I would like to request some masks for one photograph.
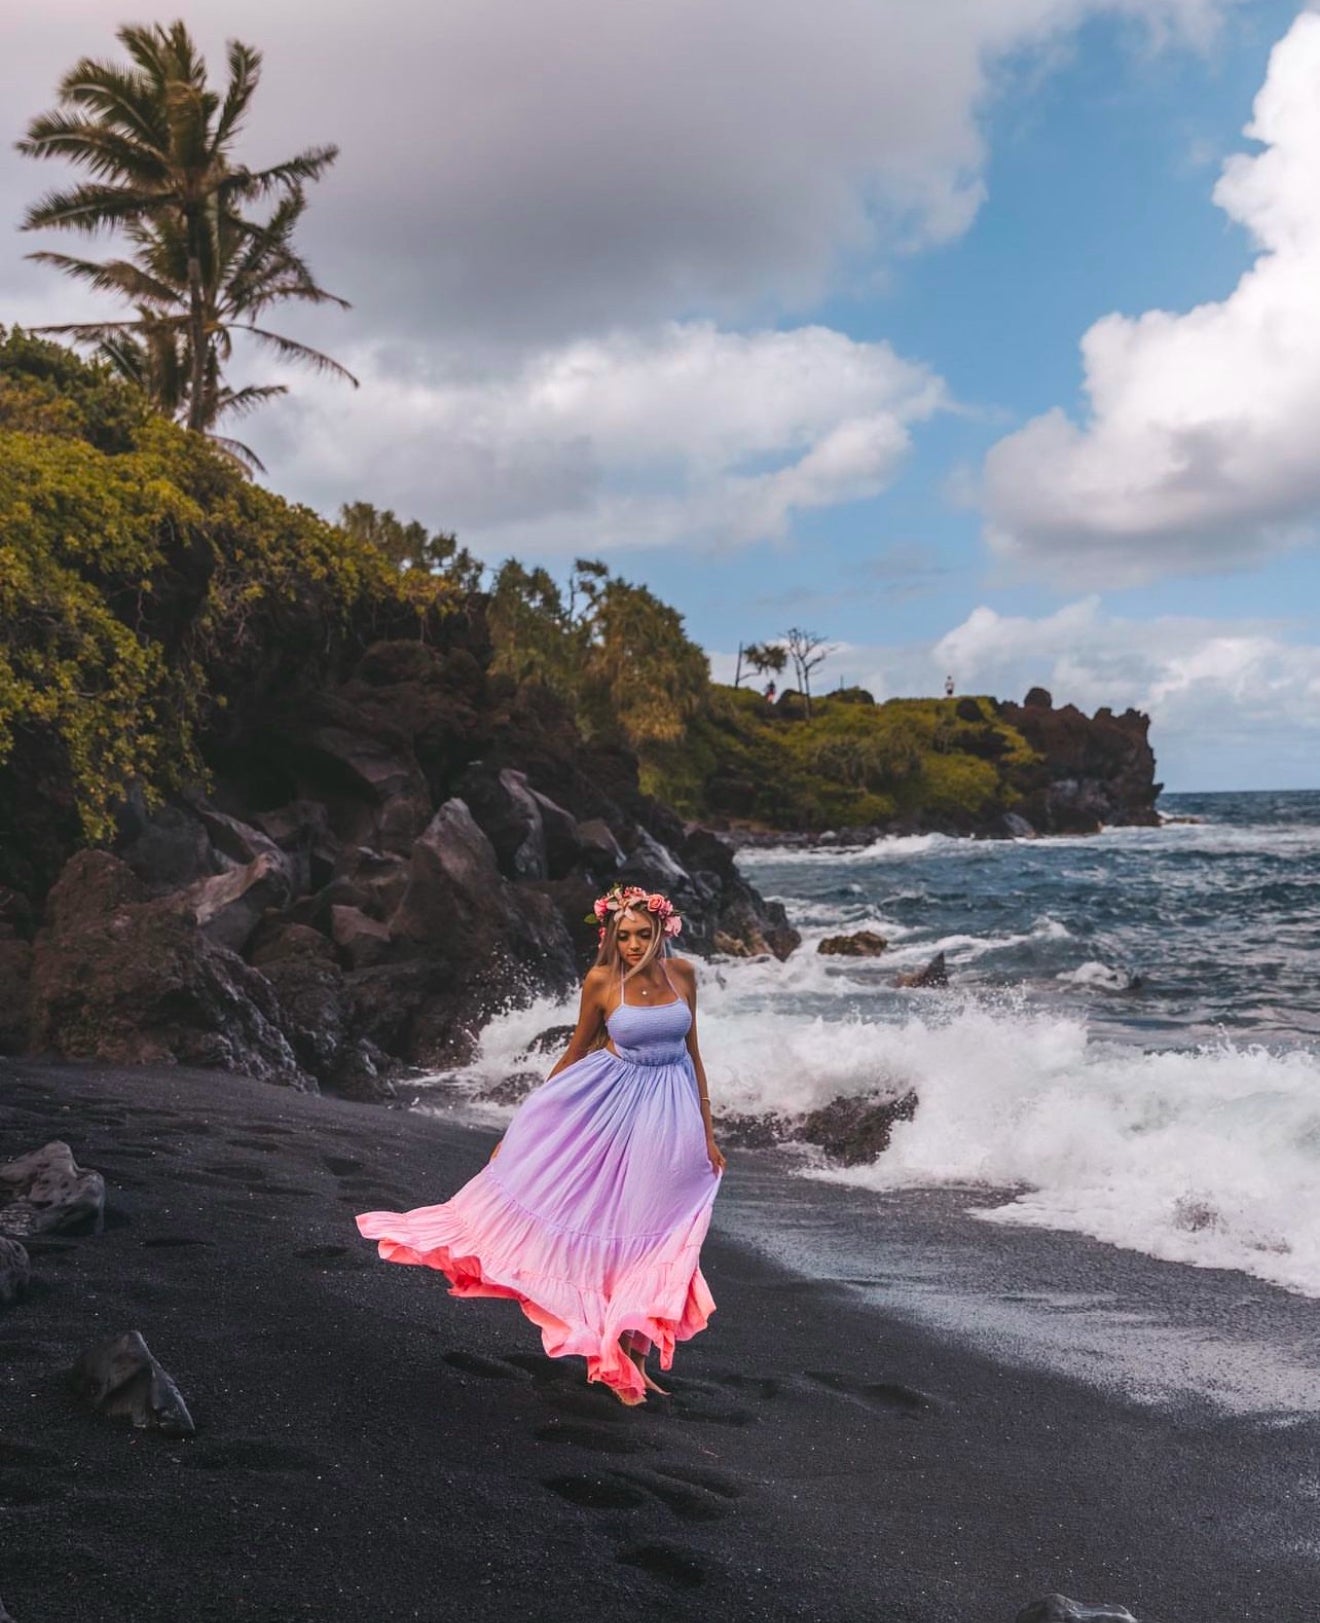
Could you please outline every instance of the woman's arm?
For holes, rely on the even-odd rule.
[[[691,1058],[698,1085],[700,1104],[707,1142],[707,1151],[713,1172],[723,1172],[727,1160],[715,1141],[711,1112],[708,1084],[699,1048],[697,1029],[696,990],[696,977],[691,965],[684,960],[674,960],[671,967],[679,973],[681,987],[692,1011],[692,1023],[685,1043]]]
[[[567,1049],[544,1080],[548,1080],[567,1066],[584,1057],[591,1050],[607,1011],[604,999],[609,978],[608,971],[594,967],[587,973],[582,990],[577,1024]],[[502,1138],[491,1152],[490,1161],[496,1159],[502,1145]]]
[[[582,990],[577,1024],[565,1052],[547,1075],[546,1081],[563,1069],[583,1058],[592,1050],[607,1011],[604,1000],[604,992],[610,978],[607,970],[595,966],[587,973]]]

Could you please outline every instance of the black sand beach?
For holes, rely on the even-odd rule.
[[[582,1381],[580,1363],[544,1359],[536,1332],[510,1304],[453,1302],[437,1274],[379,1263],[352,1226],[355,1211],[438,1201],[480,1165],[490,1137],[399,1111],[300,1094],[219,1073],[0,1063],[0,1160],[61,1137],[109,1186],[104,1234],[32,1243],[33,1290],[0,1314],[0,1595],[18,1623],[204,1623],[208,1620],[605,1619],[652,1609],[672,1617],[1011,1623],[1022,1605],[1050,1591],[1126,1604],[1142,1623],[1303,1623],[1317,1616],[1316,1418],[1226,1414],[1203,1402],[1140,1405],[1086,1383],[1001,1360],[870,1304],[843,1280],[802,1278],[734,1239],[789,1181],[756,1158],[732,1165],[703,1261],[719,1307],[708,1333],[679,1350],[670,1398],[631,1412]],[[190,1441],[132,1432],[80,1411],[65,1394],[63,1372],[86,1345],[135,1327],[180,1385],[199,1428]]]

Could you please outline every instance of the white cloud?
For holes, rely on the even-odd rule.
[[[358,309],[314,328],[322,336],[390,332],[480,343],[557,342],[569,335],[702,313],[740,322],[808,308],[851,259],[957,236],[980,206],[985,150],[978,117],[1010,58],[1056,44],[1097,13],[1134,18],[1153,35],[1201,42],[1231,0],[935,0],[647,0],[646,5],[563,0],[501,6],[486,0],[380,0],[368,13],[359,0],[179,0],[170,12],[188,21],[218,72],[228,34],[256,43],[266,54],[266,77],[253,109],[245,153],[263,162],[314,141],[337,140],[343,153],[330,178],[315,189],[306,238],[311,265]],[[13,135],[52,100],[53,86],[79,52],[111,56],[122,7],[104,0],[58,0],[26,11],[0,53],[0,97]],[[58,172],[21,158],[0,143],[0,216],[12,219]],[[4,266],[0,292],[27,285]]]
[[[1057,408],[998,443],[986,460],[983,495],[989,542],[1000,555],[1062,574],[1112,584],[1176,572],[1237,566],[1315,536],[1320,515],[1320,458],[1316,457],[1314,424],[1320,415],[1320,188],[1320,14],[1307,10],[1275,47],[1247,134],[1265,150],[1230,158],[1213,193],[1216,204],[1251,233],[1260,255],[1227,299],[1178,314],[1152,310],[1134,320],[1113,314],[1094,324],[1081,341],[1089,417],[1080,427]]]
[[[471,378],[414,357],[408,366],[375,350],[348,359],[364,380],[359,394],[309,385],[270,416],[270,444],[263,433],[254,441],[299,487],[318,490],[327,505],[361,496],[460,530],[465,540],[486,554],[597,550],[676,542],[739,542],[785,536],[795,512],[873,496],[890,481],[909,444],[909,427],[946,405],[944,386],[929,370],[901,359],[884,343],[859,343],[823,326],[735,335],[699,321],[638,333],[621,332],[537,352],[507,371]]]

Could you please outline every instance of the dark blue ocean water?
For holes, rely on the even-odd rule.
[[[1194,1044],[1228,1032],[1286,1043],[1320,1038],[1320,791],[1165,796],[1160,809],[1172,821],[1156,830],[1112,830],[1093,837],[1013,842],[956,841],[934,836],[882,841],[864,851],[841,853],[757,852],[742,861],[757,886],[783,900],[796,920],[809,929],[846,930],[868,924],[890,935],[893,951],[871,972],[877,991],[895,968],[908,968],[943,949],[955,984],[970,988],[1016,988],[1028,997],[1084,1014],[1096,1028],[1148,1044]]]

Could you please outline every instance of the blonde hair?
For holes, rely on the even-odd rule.
[[[612,973],[618,970],[625,981],[646,968],[657,959],[666,956],[667,940],[663,931],[661,918],[642,905],[620,909],[610,914],[595,962],[595,967],[605,967]],[[642,959],[633,969],[624,971],[617,938],[620,921],[629,916],[650,923],[652,938]]]

